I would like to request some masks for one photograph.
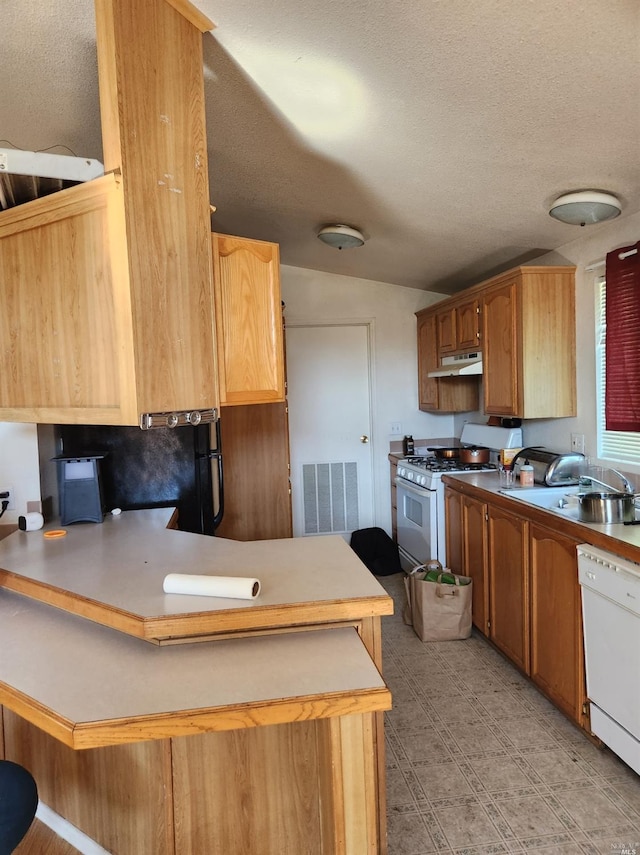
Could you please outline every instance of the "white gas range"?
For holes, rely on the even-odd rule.
[[[398,464],[395,482],[397,490],[397,537],[402,567],[407,571],[415,566],[436,558],[446,567],[444,485],[441,479],[443,474],[452,473],[461,474],[497,468],[498,453],[501,448],[522,448],[522,428],[506,428],[468,423],[463,427],[460,439],[461,446],[479,446],[490,448],[490,459],[489,463],[463,464],[457,459],[439,459],[434,453],[403,458]]]

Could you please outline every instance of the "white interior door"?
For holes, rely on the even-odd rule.
[[[369,326],[361,325],[287,326],[286,337],[293,524],[294,536],[340,533],[347,537],[353,530],[373,526],[373,471],[372,467]]]

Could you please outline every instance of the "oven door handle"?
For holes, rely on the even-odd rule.
[[[427,488],[427,487],[415,485],[405,479],[396,476],[394,480],[396,487],[399,487],[419,497],[423,497],[428,494],[435,492]]]

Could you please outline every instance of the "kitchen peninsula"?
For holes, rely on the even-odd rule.
[[[380,617],[393,611],[390,598],[340,536],[240,543],[167,529],[172,513],[167,508],[108,516],[103,524],[69,526],[66,537],[49,541],[39,532],[16,532],[0,543],[0,644],[7,653],[0,662],[0,701],[3,705],[4,756],[27,765],[37,779],[42,801],[112,853],[188,853],[379,853],[386,852],[382,710],[390,708],[390,695],[381,677]],[[230,600],[163,594],[161,581],[168,572],[258,577],[263,586],[256,600]]]

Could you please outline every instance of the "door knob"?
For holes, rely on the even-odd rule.
[[[361,435],[360,440],[363,443],[368,443],[369,439],[370,438],[366,435]]]

